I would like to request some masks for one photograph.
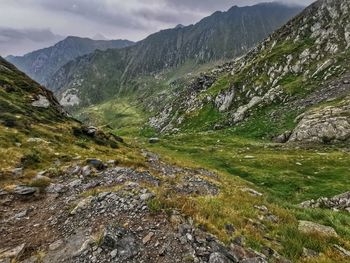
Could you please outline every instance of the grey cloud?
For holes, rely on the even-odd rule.
[[[134,17],[130,17],[130,14],[124,12],[122,3],[117,4],[120,1],[116,1],[114,5],[110,6],[110,1],[102,0],[59,0],[61,1],[53,0],[30,0],[35,4],[47,10],[51,11],[64,13],[72,15],[76,15],[91,21],[102,24],[107,24],[112,25],[118,27],[126,27],[132,29],[145,29],[144,24],[138,19]]]
[[[4,56],[12,53],[17,54],[19,51],[23,54],[37,48],[42,48],[48,45],[52,45],[58,41],[62,40],[63,37],[53,33],[48,29],[20,29],[4,28],[0,28],[0,54]]]
[[[56,36],[48,30],[42,30],[43,25],[52,29],[52,31],[62,35],[93,36],[100,33],[110,39],[125,38],[136,41],[141,39],[154,32],[181,24],[187,25],[194,23],[218,10],[223,11],[234,5],[244,6],[264,2],[271,2],[271,0],[126,0],[11,0],[1,0],[0,19],[0,24],[9,28],[19,28],[26,27],[33,28],[33,30],[0,30],[0,54],[16,53],[22,53],[38,46],[51,45]],[[280,0],[280,2],[291,4],[310,4],[313,0]]]
[[[225,10],[235,5],[242,6],[251,5],[264,2],[272,2],[269,0],[215,0],[217,1],[209,0],[200,0],[202,1],[194,0],[165,0],[169,6],[173,7],[172,8],[193,10],[208,11]],[[288,4],[293,4],[306,6],[316,0],[277,0],[277,2]]]

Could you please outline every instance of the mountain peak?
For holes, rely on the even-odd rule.
[[[175,29],[181,29],[185,27],[185,26],[181,24],[177,24],[179,25],[175,26]]]

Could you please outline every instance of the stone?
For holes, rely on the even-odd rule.
[[[184,218],[180,215],[175,214],[171,215],[170,220],[171,223],[175,225],[178,225],[183,223],[184,222]]]
[[[273,142],[278,143],[286,143],[289,139],[292,133],[291,131],[287,131],[282,134],[274,138],[273,137]]]
[[[303,257],[307,258],[318,257],[319,255],[319,253],[313,250],[307,248],[303,248],[303,254],[302,252]]]
[[[302,117],[297,126],[294,130],[288,141],[289,142],[307,142],[328,144],[332,143],[349,141],[350,135],[350,122],[348,116],[350,116],[350,98],[346,98],[334,106],[328,106],[320,107],[307,111]]]
[[[310,200],[303,202],[299,205],[302,208],[326,208],[331,209],[335,211],[340,211],[342,210],[350,212],[350,191],[330,198],[322,197],[316,200]]]
[[[110,255],[113,259],[114,258],[118,255],[118,249],[113,249],[115,250],[111,251]]]
[[[97,169],[98,170],[102,170],[106,168],[106,166],[101,160],[92,158],[93,159],[89,159],[85,162],[89,165]]]
[[[151,239],[154,235],[153,231],[152,233],[151,231],[149,234],[145,236],[142,240],[143,244],[147,244]]]
[[[22,175],[23,173],[23,168],[16,168],[12,170],[12,172],[13,176],[18,177]]]
[[[97,128],[93,126],[88,126],[90,127],[87,127],[86,131],[87,135],[94,137],[96,134],[98,130]]]
[[[49,250],[53,251],[56,250],[62,246],[64,242],[62,240],[58,240],[54,242],[49,245]]]
[[[209,263],[228,263],[230,262],[227,257],[226,257],[222,254],[218,252],[213,252],[215,253],[211,253],[209,259]]]
[[[90,238],[88,238],[88,239],[84,241],[79,250],[74,253],[74,256],[78,256],[85,252],[93,243],[93,240]]]
[[[350,257],[350,251],[347,250],[340,246],[335,244],[334,246],[342,255],[346,257]]]
[[[150,138],[149,141],[149,143],[154,144],[160,142],[160,139],[156,137],[152,138]]]
[[[75,215],[82,210],[86,209],[91,203],[93,199],[93,197],[91,196],[88,197],[80,201],[76,206],[70,213],[71,215]]]
[[[92,168],[91,170],[90,166],[86,165],[88,166],[84,166],[81,170],[81,173],[83,177],[87,177],[91,175],[92,173]]]
[[[50,106],[50,102],[49,101],[45,96],[41,95],[39,95],[37,100],[33,101],[31,105],[35,107],[44,108],[48,108]]]
[[[155,195],[154,193],[145,193],[140,195],[140,200],[143,201],[147,201],[153,198]]]
[[[25,247],[25,244],[22,244],[18,246],[13,248],[9,248],[1,249],[0,251],[0,262],[2,262],[1,260],[4,259],[15,259],[19,257],[23,251]]]
[[[215,104],[217,108],[218,108],[220,112],[223,112],[229,109],[234,98],[234,89],[228,91],[224,91],[224,92],[219,94],[215,99]]]
[[[118,253],[118,256],[123,259],[129,259],[137,255],[140,249],[140,245],[138,244],[137,240],[134,235],[134,234],[128,232],[125,228],[121,227],[107,227],[106,229],[100,246],[104,248],[117,249]]]
[[[254,208],[259,210],[260,211],[265,213],[269,212],[268,208],[267,207],[263,205],[261,206],[255,205]]]
[[[82,184],[82,180],[78,179],[76,180],[75,180],[69,183],[68,186],[72,188],[76,188]]]
[[[49,193],[53,194],[64,193],[66,190],[66,186],[62,184],[55,184],[51,183],[46,189],[46,192]]]
[[[8,192],[3,189],[0,188],[0,196],[3,196],[8,194]]]
[[[251,195],[258,196],[263,196],[263,194],[253,189],[249,188],[242,189],[244,190],[242,191],[247,192],[251,194]]]
[[[20,212],[15,215],[16,220],[17,219],[20,219],[26,216],[28,212],[28,210],[24,210]]]
[[[253,257],[255,258],[242,259],[244,260],[240,261],[240,263],[267,263],[269,262],[265,259],[261,257]]]
[[[32,195],[34,194],[39,190],[35,187],[23,186],[19,185],[15,187],[14,192],[15,194],[20,195]]]
[[[312,222],[308,221],[303,221],[301,220],[300,219],[298,228],[301,232],[310,234],[311,233],[318,233],[327,236],[337,237],[338,236],[335,230],[331,227],[322,225]]]

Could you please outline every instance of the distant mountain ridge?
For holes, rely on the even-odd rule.
[[[226,12],[216,12],[212,15],[203,19],[196,24],[184,27],[178,26],[172,29],[163,30],[150,36],[131,47],[117,50],[97,51],[91,54],[78,58],[62,67],[52,78],[48,85],[51,90],[55,91],[62,103],[66,104],[67,100],[74,96],[74,102],[69,104],[84,106],[100,102],[121,92],[128,92],[129,81],[134,81],[136,76],[145,75],[154,75],[162,71],[172,69],[190,62],[195,65],[214,61],[231,59],[245,53],[275,30],[301,11],[302,7],[292,7],[274,3],[266,3],[247,7],[233,7]]]
[[[6,57],[7,60],[17,66],[21,70],[40,83],[45,85],[54,73],[61,67],[68,62],[80,56],[94,52],[96,50],[104,50],[112,48],[123,48],[134,44],[133,42],[126,40],[94,40],[87,38],[83,38],[72,36],[70,36],[54,45],[54,46],[38,50],[27,54],[23,56],[10,56]]]

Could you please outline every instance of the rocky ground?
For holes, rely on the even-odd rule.
[[[158,187],[172,188],[174,194],[185,195],[216,195],[220,193],[219,180],[215,174],[205,170],[195,170],[173,166],[161,161],[157,155],[144,152],[150,168],[147,172],[117,166],[112,162],[105,164],[96,159],[88,160],[86,166],[76,164],[66,168],[62,176],[52,179],[50,185],[45,189],[23,186],[18,186],[10,191],[0,190],[0,237],[0,262],[72,262],[209,262],[213,263],[228,262],[267,262],[268,257],[243,246],[243,237],[235,240],[228,246],[223,244],[214,236],[195,226],[193,220],[174,209],[159,209],[156,205]],[[266,254],[276,262],[288,262],[272,251]],[[38,180],[42,180],[51,175],[47,172],[38,174]],[[227,224],[227,231],[233,231],[234,227]],[[176,184],[169,183],[174,180],[178,180]]]

